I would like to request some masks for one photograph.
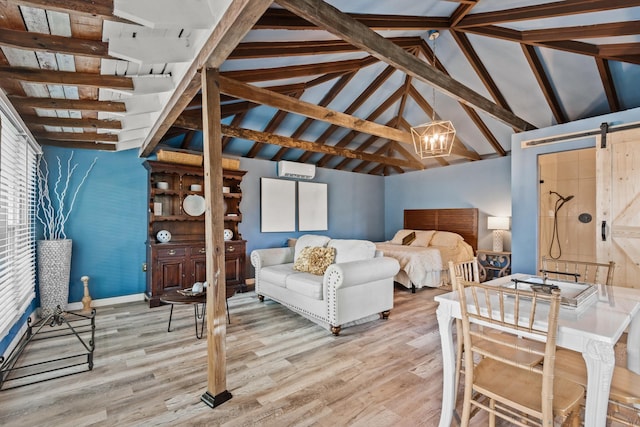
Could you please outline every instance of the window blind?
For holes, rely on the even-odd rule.
[[[35,296],[35,226],[34,222],[36,203],[36,150],[19,132],[7,115],[0,109],[0,339],[4,338],[10,329],[23,314]]]

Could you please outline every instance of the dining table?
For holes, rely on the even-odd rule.
[[[628,330],[627,349],[627,368],[640,374],[640,289],[613,286],[595,285],[598,289],[580,305],[576,307],[561,305],[558,324],[557,346],[582,353],[587,369],[587,380],[584,423],[585,427],[598,427],[606,425],[608,400],[615,361],[614,347],[624,332]],[[434,298],[439,304],[436,312],[441,340],[443,363],[443,384],[442,409],[439,427],[449,427],[455,414],[456,393],[455,386],[455,364],[456,358],[453,339],[452,320],[461,318],[459,297],[456,291],[438,295]],[[518,273],[491,280],[484,283],[497,286],[509,286],[516,280],[530,280],[535,275]]]

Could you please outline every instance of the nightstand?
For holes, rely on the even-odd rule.
[[[482,282],[511,274],[511,252],[499,252],[487,250],[478,250],[477,255],[480,278],[481,283]]]

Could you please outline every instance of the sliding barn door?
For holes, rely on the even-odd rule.
[[[598,234],[596,248],[599,262],[616,261],[614,284],[620,286],[640,288],[640,129],[609,133],[606,137],[606,148],[601,148],[601,141],[598,137],[596,157]]]

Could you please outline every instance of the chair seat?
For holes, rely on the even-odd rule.
[[[473,388],[483,394],[500,402],[505,402],[521,411],[526,410],[541,413],[542,409],[541,404],[542,384],[540,375],[535,373],[526,371],[492,359],[483,359],[476,368]],[[565,378],[554,378],[554,384],[553,415],[566,416],[581,402],[585,391],[583,387]]]
[[[545,343],[529,339],[519,337],[493,329],[489,329],[484,332],[488,338],[475,342],[478,348],[488,350],[505,358],[521,364],[526,364],[530,366],[534,366],[539,364],[543,361],[545,348]],[[530,353],[531,351],[537,352],[541,354]],[[493,348],[487,348],[488,345],[495,347]]]
[[[640,404],[640,375],[620,366],[615,366],[612,379],[610,393],[610,400],[627,404]],[[570,350],[558,348],[556,352],[555,368],[555,372],[557,376],[565,378],[584,386],[587,386],[587,371],[585,361],[580,353]]]

